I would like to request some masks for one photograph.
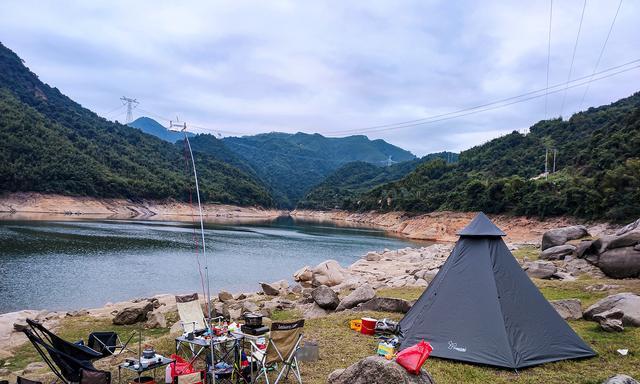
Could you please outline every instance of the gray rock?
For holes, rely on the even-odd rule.
[[[622,374],[618,374],[616,375],[611,377],[604,381],[602,384],[640,384],[639,382],[630,376]]]
[[[640,251],[640,244],[638,244],[634,246],[633,249],[639,251]]]
[[[609,332],[620,332],[624,330],[622,319],[625,314],[621,311],[616,309],[613,309],[596,314],[593,316],[593,320],[597,321],[603,330]]]
[[[628,292],[611,295],[595,303],[586,310],[583,315],[586,320],[594,320],[594,316],[600,313],[614,309],[615,310],[619,310],[623,312],[622,323],[626,326],[640,326],[640,296]]]
[[[313,268],[312,273],[313,273],[313,277],[311,282],[313,286],[325,285],[330,287],[341,284],[345,280],[347,273],[340,265],[337,261],[333,260],[327,260]]]
[[[579,239],[583,237],[589,236],[589,234],[586,227],[581,225],[573,226],[561,228],[553,229],[546,232],[543,235],[541,248],[543,251],[547,249],[555,246],[564,245],[568,240],[572,240]]]
[[[280,293],[280,285],[277,283],[272,283],[260,282],[261,287],[263,292],[267,295],[274,296],[278,296]]]
[[[30,363],[25,367],[23,371],[23,375],[27,375],[35,373],[47,367],[47,365],[43,362],[34,362]]]
[[[577,258],[582,258],[585,254],[585,253],[589,251],[593,244],[595,242],[591,240],[584,240],[582,241],[576,245],[576,248],[574,252]]]
[[[26,320],[17,320],[13,325],[13,327],[14,331],[19,332],[21,332],[25,330],[25,329],[29,329],[29,325],[27,324]]]
[[[616,232],[616,235],[620,236],[621,235],[625,234],[628,232],[638,229],[640,229],[640,219],[637,220],[623,227]]]
[[[427,372],[422,370],[419,375],[410,374],[401,366],[392,360],[388,360],[379,356],[369,356],[359,361],[347,368],[333,371],[328,377],[327,384],[434,384],[435,382]]]
[[[166,319],[163,313],[156,311],[155,311],[148,314],[148,318],[145,324],[145,328],[151,329],[152,328],[166,328],[167,326]]]
[[[533,262],[528,262],[524,263],[523,268],[530,277],[541,279],[549,279],[557,272],[557,267],[553,263],[546,261],[535,261]]]
[[[627,247],[623,248],[617,248],[608,250],[600,254],[597,260],[597,265],[607,276],[615,278],[625,278],[640,277],[640,252],[631,247]]]
[[[595,285],[590,285],[585,288],[586,291],[593,292],[601,292],[620,288],[620,286],[619,285],[599,284],[593,284]]]
[[[315,303],[310,304],[308,307],[303,313],[303,317],[306,319],[312,319],[326,316],[329,312],[319,306]]]
[[[128,325],[135,324],[139,322],[147,321],[147,316],[149,312],[153,311],[154,307],[153,302],[150,301],[144,302],[141,301],[129,307],[127,307],[118,312],[111,322],[115,325]]]
[[[373,288],[368,284],[364,284],[356,289],[342,300],[336,309],[338,311],[352,308],[359,304],[370,300],[375,297],[375,292]]]
[[[572,255],[576,248],[576,247],[570,244],[566,244],[564,245],[556,246],[548,248],[541,252],[540,259],[547,260],[562,260],[567,256]]]
[[[375,252],[369,252],[365,257],[366,260],[369,261],[375,262],[376,261],[380,261],[382,257],[381,255]]]
[[[227,291],[223,290],[218,293],[218,297],[221,302],[225,302],[230,301],[234,299],[233,295]]]
[[[241,293],[237,295],[234,298],[234,299],[239,301],[244,300],[248,297],[247,294],[243,293]]]
[[[637,230],[630,231],[618,236],[610,241],[608,245],[607,249],[614,249],[618,248],[634,246],[640,243],[640,229],[635,229]]]
[[[577,320],[582,318],[582,312],[581,301],[577,299],[563,299],[561,300],[554,300],[550,301],[551,304],[561,317],[566,320]]]
[[[242,309],[241,307],[242,313],[251,312],[258,312],[260,308],[259,307],[257,304],[251,301],[247,300],[242,303]]]
[[[324,285],[322,285],[312,290],[311,296],[315,302],[320,308],[328,310],[334,310],[339,306],[340,300],[337,294],[330,288]]]
[[[375,298],[360,304],[355,307],[354,310],[359,311],[369,311],[390,312],[407,313],[412,305],[409,301],[401,299],[391,298],[375,297]]]

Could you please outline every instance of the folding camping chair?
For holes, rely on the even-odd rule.
[[[83,341],[81,340],[74,343],[64,340],[46,328],[41,324],[31,319],[26,319],[27,324],[31,328],[31,332],[41,340],[49,342],[52,347],[61,352],[78,360],[85,361],[89,361],[102,358],[103,354],[85,345]]]
[[[89,335],[87,343],[88,347],[102,354],[103,358],[114,355],[116,356],[127,350],[131,351],[127,347],[129,343],[135,335],[134,331],[124,343],[123,343],[119,336],[116,332],[106,331],[104,332],[94,332]]]
[[[259,374],[256,378],[256,382],[260,377],[264,376],[266,384],[270,384],[268,375],[268,371],[274,369],[279,372],[274,384],[278,384],[282,379],[286,379],[290,371],[292,371],[298,383],[302,384],[302,380],[296,355],[303,337],[304,320],[300,320],[295,322],[287,323],[274,322],[271,326],[269,341],[265,352],[259,355],[254,353],[253,358],[260,360]],[[281,368],[278,370],[278,363],[282,363]]]
[[[38,353],[57,378],[66,384],[78,383],[83,384],[110,384],[111,380],[111,373],[107,371],[102,371],[95,368],[90,360],[82,360],[61,351],[49,344],[43,339],[29,329],[23,331]]]
[[[187,295],[175,296],[178,312],[183,330],[184,333],[193,333],[205,331],[208,329],[208,320],[203,313],[202,308],[198,299],[198,294],[196,293]]]

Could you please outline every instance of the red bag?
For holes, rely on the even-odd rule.
[[[188,362],[178,355],[172,353],[171,357],[175,362],[170,364],[171,370],[171,380],[177,376],[194,373],[195,371],[191,363]]]
[[[398,353],[396,357],[396,362],[403,367],[410,373],[417,375],[419,374],[422,366],[429,356],[433,349],[430,344],[422,340],[420,343],[405,349]]]

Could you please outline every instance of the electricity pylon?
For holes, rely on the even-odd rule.
[[[119,99],[122,101],[123,105],[126,105],[127,107],[126,124],[130,124],[133,120],[133,116],[132,111],[139,103],[136,99],[134,99],[123,96]]]

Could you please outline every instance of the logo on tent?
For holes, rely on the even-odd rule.
[[[466,347],[458,347],[457,344],[452,341],[449,341],[448,345],[448,349],[451,350],[455,350],[459,352],[466,352]]]

